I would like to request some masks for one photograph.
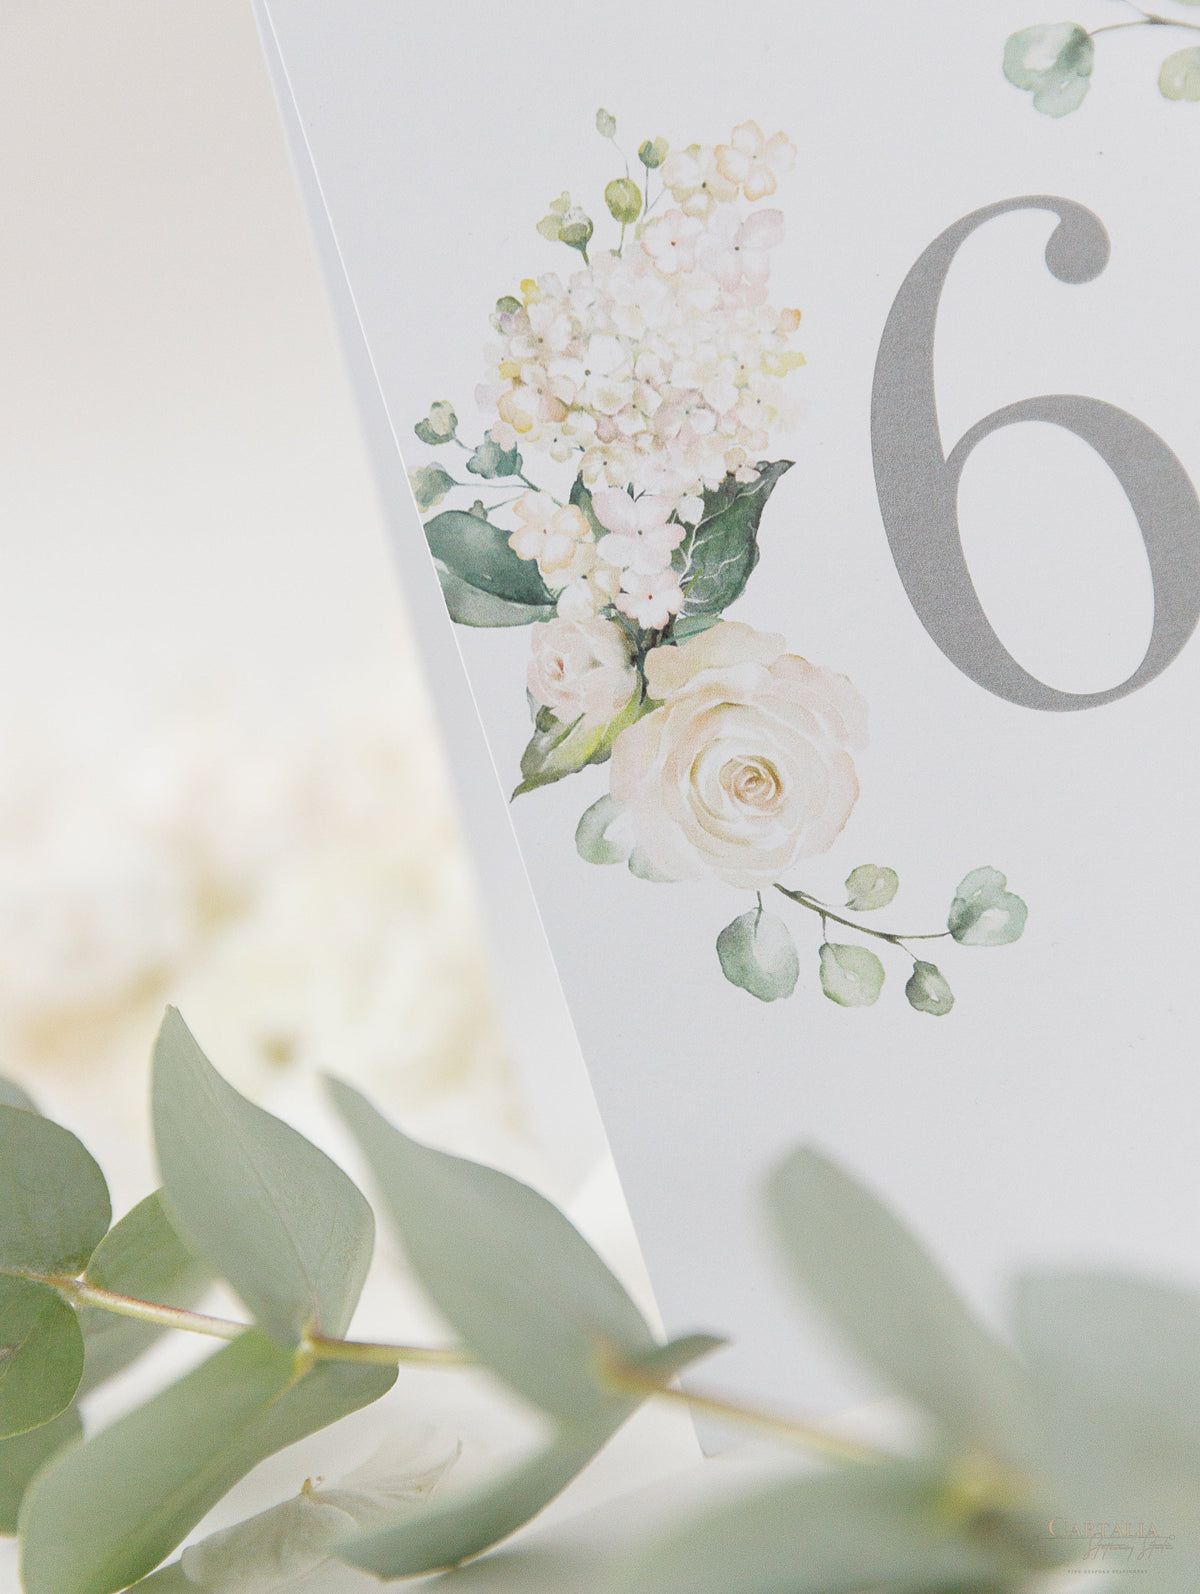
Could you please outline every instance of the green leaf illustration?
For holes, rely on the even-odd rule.
[[[626,1405],[605,1391],[595,1375],[595,1356],[605,1345],[624,1357],[654,1348],[654,1337],[625,1289],[559,1209],[529,1187],[496,1170],[434,1150],[402,1135],[350,1086],[330,1080],[334,1101],[365,1152],[386,1205],[400,1230],[410,1265],[436,1307],[477,1357],[504,1381],[547,1413],[569,1424],[587,1424]]]
[[[414,426],[415,433],[421,441],[431,446],[437,446],[453,439],[456,434],[457,418],[451,405],[445,401],[438,401],[431,405],[427,417]]]
[[[71,1404],[82,1374],[84,1359],[82,1334],[73,1309],[48,1286],[12,1276],[0,1276],[0,1439],[20,1434],[53,1420]]]
[[[611,215],[622,225],[629,225],[636,221],[641,211],[642,201],[642,193],[636,182],[627,177],[621,177],[608,182],[604,192],[605,200]]]
[[[453,480],[440,464],[432,464],[415,468],[409,472],[409,481],[419,510],[423,512],[437,505],[455,484]]]
[[[737,918],[720,932],[716,945],[722,971],[728,980],[765,1002],[791,996],[799,975],[799,956],[791,933],[783,919],[760,908],[755,908]]]
[[[65,1445],[79,1439],[84,1431],[76,1405],[71,1404],[54,1419],[28,1431],[0,1441],[0,1535],[16,1534],[20,1505],[32,1478]]]
[[[1200,48],[1190,47],[1178,51],[1165,58],[1159,73],[1158,84],[1161,93],[1167,100],[1193,102],[1200,101]]]
[[[153,1570],[227,1491],[262,1459],[382,1396],[395,1381],[396,1369],[324,1363],[295,1382],[294,1355],[253,1329],[205,1361],[178,1382],[82,1444],[64,1452],[33,1480],[21,1511],[24,1594],[113,1594]]]
[[[947,921],[949,932],[962,945],[988,947],[1009,944],[1019,939],[1025,928],[1028,909],[1022,898],[1006,890],[1006,876],[994,868],[983,867],[970,872],[957,887]]]
[[[583,718],[567,725],[557,720],[549,709],[543,707],[537,715],[534,734],[523,752],[520,764],[523,779],[513,792],[514,797],[559,780],[589,765],[607,762],[617,736],[653,706],[635,693],[623,711],[610,723],[589,726]]]
[[[1078,108],[1089,90],[1095,54],[1093,41],[1085,29],[1073,23],[1033,25],[1011,35],[1006,44],[1003,63],[1004,76],[1017,88],[1032,92],[1034,108],[1048,116],[1060,117]]]
[[[638,150],[638,158],[647,170],[653,170],[661,166],[669,150],[668,142],[660,136],[652,140],[645,140]]]
[[[627,862],[632,850],[632,837],[624,833],[620,822],[626,811],[626,806],[606,793],[589,807],[580,818],[575,835],[576,850],[584,861],[597,865],[609,865]]]
[[[171,1226],[162,1204],[161,1193],[156,1192],[139,1203],[111,1230],[92,1255],[84,1275],[87,1283],[130,1297],[185,1309],[195,1306],[212,1279],[211,1270],[192,1256]],[[97,1308],[83,1307],[78,1310],[86,1354],[80,1394],[84,1395],[125,1368],[165,1331],[157,1325],[141,1322]]]
[[[528,625],[553,618],[556,612],[553,603],[537,606],[514,604],[471,585],[436,558],[434,562],[449,615],[455,623],[482,628]]]
[[[366,1200],[343,1171],[298,1132],[239,1095],[209,1063],[176,1010],[169,1007],[155,1047],[151,1094],[154,1130],[167,1214],[186,1246],[225,1277],[263,1327],[282,1342],[294,1342],[307,1326],[334,1338],[346,1330],[364,1282],[373,1249],[374,1219]]]
[[[976,1528],[971,1512],[948,1510],[949,1484],[933,1467],[905,1461],[889,1461],[828,1475],[794,1477],[695,1517],[636,1557],[620,1584],[622,1594],[807,1594],[857,1589],[956,1592],[1025,1588],[1031,1560],[1027,1547],[1045,1523],[997,1514],[990,1534]]]
[[[892,1387],[908,1395],[958,1439],[982,1444],[1008,1432],[1018,1385],[1017,1365],[1009,1352],[974,1319],[921,1244],[872,1194],[814,1149],[801,1149],[788,1157],[768,1182],[768,1199],[775,1230],[797,1282],[820,1307],[867,1366],[885,1375]]]
[[[680,618],[700,614],[721,614],[742,592],[759,556],[757,533],[763,510],[778,481],[794,462],[784,460],[758,466],[759,476],[753,483],[741,483],[729,475],[719,489],[704,494],[704,510],[700,521],[678,550],[685,599]]]
[[[605,109],[602,107],[597,110],[595,118],[596,128],[603,138],[611,139],[615,136],[617,125],[616,119]]]
[[[905,994],[910,1004],[915,1010],[936,1016],[944,1016],[950,1012],[954,1004],[953,994],[947,981],[936,966],[929,962],[917,960],[914,964],[913,972],[905,986]]]
[[[885,866],[867,864],[856,867],[846,879],[845,884],[848,895],[846,907],[857,912],[873,911],[886,906],[893,901],[899,886],[899,878],[895,870]]]
[[[824,943],[820,949],[820,980],[826,997],[844,1007],[863,1007],[872,1005],[878,1000],[885,978],[884,968],[878,957],[868,949],[859,945]]]
[[[79,1274],[109,1227],[111,1211],[107,1187],[99,1166],[72,1133],[22,1106],[0,1105],[0,1268],[49,1274]]]
[[[434,557],[470,586],[510,603],[536,607],[553,606],[556,600],[541,578],[535,561],[521,559],[509,545],[507,532],[465,511],[445,511],[424,524],[427,542]]]
[[[504,451],[488,431],[483,442],[477,445],[466,464],[467,471],[486,479],[517,477],[522,468],[522,457],[516,447]]]

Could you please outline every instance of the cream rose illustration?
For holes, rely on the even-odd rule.
[[[847,821],[860,790],[851,753],[865,745],[866,704],[847,678],[786,652],[784,639],[736,622],[721,622],[683,645],[653,649],[644,661],[648,694],[662,705],[620,734],[613,747],[610,784],[611,795],[626,806],[642,864],[664,879],[677,880],[711,874],[734,886],[753,889],[773,884],[798,861],[827,851]]]
[[[615,623],[602,619],[567,620],[559,617],[535,628],[526,684],[536,704],[549,709],[560,723],[569,724],[582,720],[584,727],[604,726],[615,720],[637,689],[638,679],[624,634]]]

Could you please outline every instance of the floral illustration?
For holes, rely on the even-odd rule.
[[[1137,15],[1091,29],[1069,22],[1033,25],[1012,34],[1006,44],[1003,61],[1004,74],[1015,87],[1031,93],[1036,111],[1058,118],[1079,108],[1090,89],[1096,54],[1095,39],[1101,35],[1134,28],[1161,27],[1200,32],[1200,23],[1144,10],[1130,0],[1121,0],[1124,7]],[[1200,47],[1187,47],[1168,54],[1159,71],[1158,86],[1162,97],[1172,101],[1200,101]],[[1177,5],[1197,6],[1200,0],[1174,0]]]
[[[787,380],[805,361],[793,344],[801,313],[769,301],[770,255],[784,237],[784,213],[768,201],[796,154],[790,139],[747,120],[722,144],[671,149],[661,137],[640,144],[638,180],[616,145],[616,121],[602,109],[596,123],[626,168],[604,188],[613,244],[599,247],[592,217],[565,191],[550,204],[536,231],[581,257],[569,276],[547,271],[496,301],[487,379],[476,394],[491,423],[477,446],[463,440],[452,404],[436,401],[414,430],[434,450],[458,449],[466,479],[434,461],[409,473],[428,539],[452,619],[470,627],[530,626],[532,640],[525,683],[533,724],[514,798],[598,764],[608,764],[609,790],[582,813],[575,836],[578,855],[593,865],[624,865],[643,882],[715,878],[754,902],[718,934],[716,951],[725,978],[766,1002],[791,994],[799,978],[799,953],[787,922],[764,906],[764,891],[817,917],[823,931],[815,967],[825,996],[845,1008],[873,1005],[884,986],[884,965],[863,939],[879,941],[912,960],[905,993],[915,1011],[945,1016],[955,1001],[943,973],[907,944],[949,938],[965,946],[1002,946],[1022,935],[1027,909],[996,869],[976,869],[958,885],[944,930],[917,936],[879,930],[862,921],[891,902],[900,884],[893,869],[861,864],[847,878],[848,901],[836,908],[791,883],[803,862],[831,851],[860,795],[855,757],[866,744],[867,704],[847,677],[790,651],[785,638],[724,617],[757,568],[763,511],[792,461],[767,458],[773,434],[792,422]],[[495,495],[464,508],[438,508],[462,489]],[[528,455],[538,454],[548,486],[527,473]],[[831,941],[831,925],[859,939]]]

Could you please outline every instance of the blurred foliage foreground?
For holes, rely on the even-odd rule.
[[[373,1209],[344,1171],[293,1128],[244,1099],[208,1062],[177,1012],[169,1008],[153,1053],[152,1116],[162,1187],[113,1226],[104,1174],[77,1137],[45,1118],[15,1085],[0,1095],[0,1525],[19,1534],[25,1594],[112,1594],[133,1585],[172,1591],[293,1588],[315,1567],[343,1564],[388,1579],[418,1576],[486,1556],[565,1489],[645,1399],[673,1399],[770,1433],[795,1455],[769,1478],[595,1555],[582,1587],[632,1594],[829,1594],[839,1591],[998,1591],[1042,1587],[1059,1572],[1137,1573],[1144,1589],[1194,1592],[1200,1578],[1200,1297],[1125,1277],[1055,1273],[1019,1280],[1011,1346],[994,1337],[965,1307],[920,1245],[868,1192],[813,1149],[796,1150],[768,1181],[767,1206],[783,1264],[852,1350],[920,1414],[921,1441],[901,1454],[679,1387],[676,1375],[721,1341],[700,1334],[661,1344],[618,1279],[556,1207],[510,1176],[409,1140],[346,1083],[328,1082],[334,1104],[361,1148],[385,1215],[398,1229],[411,1270],[456,1340],[443,1346],[389,1345],[345,1338],[372,1258]],[[334,1489],[306,1485],[299,1496],[171,1555],[218,1500],[265,1457],[379,1399],[407,1365],[481,1367],[544,1417],[543,1442],[497,1473],[460,1487],[451,1455],[405,1478],[362,1470]],[[84,1435],[76,1401],[129,1363],[168,1327],[226,1342],[176,1382],[94,1434]],[[251,1321],[204,1316],[193,1308],[214,1276],[232,1287]]]

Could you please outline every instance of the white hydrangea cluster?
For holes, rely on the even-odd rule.
[[[523,524],[511,540],[518,554],[536,560],[566,619],[588,618],[612,603],[643,627],[662,627],[683,603],[679,575],[671,570],[671,554],[702,513],[702,496],[730,475],[749,482],[775,428],[789,420],[781,379],[804,360],[788,343],[800,324],[799,312],[768,303],[770,252],[783,238],[783,214],[776,208],[746,208],[775,190],[777,173],[794,159],[794,147],[782,133],[766,140],[756,123],[736,127],[728,144],[691,147],[668,155],[661,168],[663,213],[644,217],[623,249],[600,251],[565,282],[554,272],[521,283],[522,300],[502,300],[495,319],[502,341],[487,352],[496,380],[479,389],[480,402],[496,412],[490,434],[503,449],[537,447],[559,462],[576,461],[603,534],[599,535],[577,507],[562,508],[545,494],[528,494],[515,506]]]

